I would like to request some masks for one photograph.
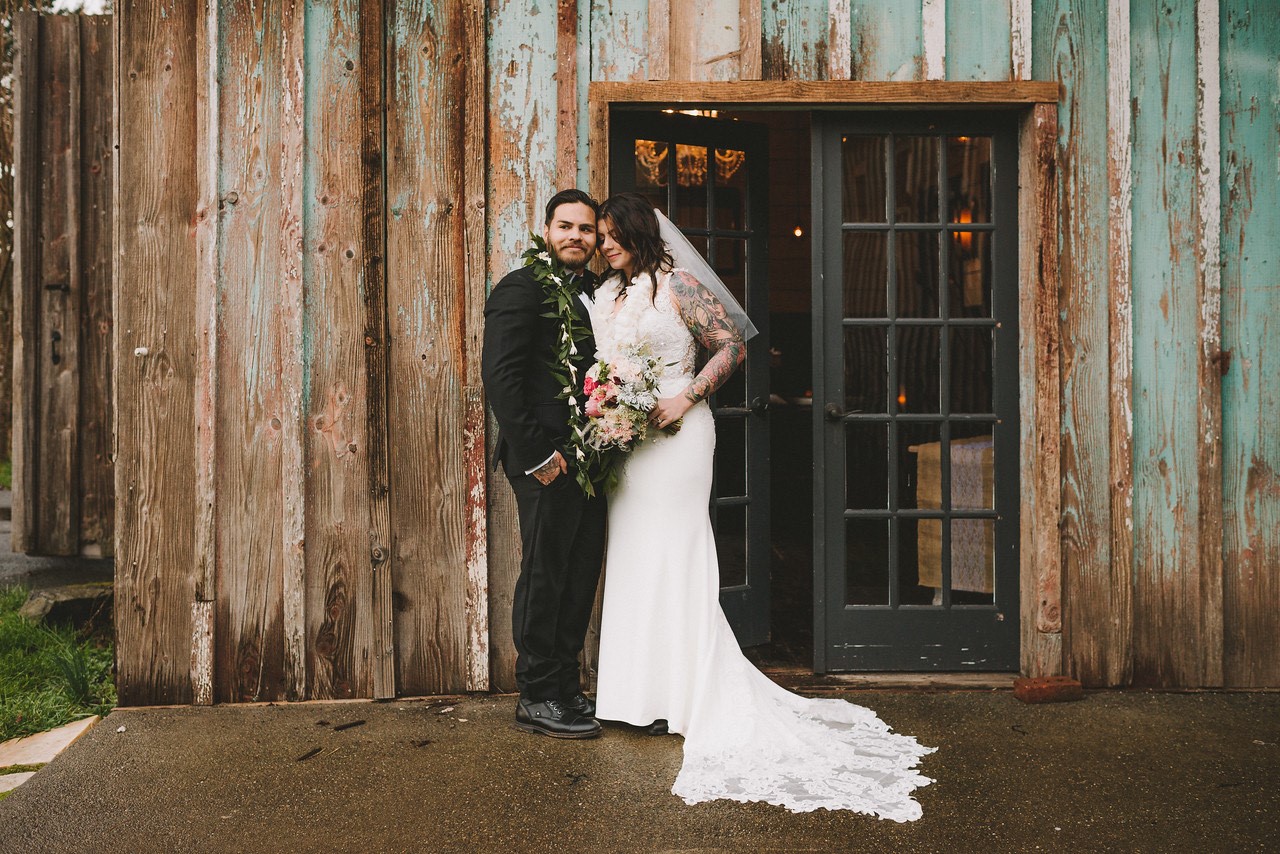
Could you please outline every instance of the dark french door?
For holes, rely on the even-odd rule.
[[[1018,467],[1016,139],[1012,117],[963,114],[817,114],[813,121],[815,542],[815,669],[819,672],[862,670],[1016,670],[1018,666]]]
[[[765,643],[769,638],[769,551],[768,292],[764,274],[767,206],[767,140],[763,126],[699,115],[616,111],[611,116],[610,149],[610,192],[637,191],[651,199],[707,258],[708,262],[747,310],[760,333],[749,342],[746,365],[719,390],[712,400],[717,432],[711,509],[721,572],[721,604],[741,646]]]

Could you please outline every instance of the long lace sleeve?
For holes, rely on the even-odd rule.
[[[695,402],[705,399],[722,386],[745,359],[746,347],[742,331],[729,319],[721,301],[695,278],[684,270],[677,270],[670,276],[670,289],[679,314],[695,339],[712,354],[710,359],[685,392],[686,396]]]

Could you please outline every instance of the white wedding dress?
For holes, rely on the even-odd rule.
[[[914,770],[921,756],[932,751],[911,737],[893,733],[871,710],[840,700],[802,698],[774,684],[744,657],[720,606],[718,560],[708,511],[715,435],[712,413],[704,401],[689,409],[678,434],[647,439],[626,459],[617,490],[609,495],[608,531],[597,691],[597,718],[643,725],[665,718],[671,731],[684,735],[684,760],[672,791],[690,804],[717,799],[769,802],[801,813],[821,808],[853,810],[899,821],[919,819],[922,809],[911,793],[932,781]],[[659,274],[655,301],[650,276],[640,275],[616,315],[612,314],[619,281],[611,278],[596,293],[592,322],[600,358],[607,362],[619,346],[647,342],[660,363],[672,363],[659,378],[662,396],[675,395],[692,382],[696,343],[675,308],[668,285],[669,274]]]

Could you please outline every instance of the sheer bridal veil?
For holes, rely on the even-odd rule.
[[[729,319],[741,332],[744,342],[759,333],[742,306],[704,258],[676,226],[659,210],[655,208],[661,236],[677,268],[683,268],[691,274],[723,304]]]

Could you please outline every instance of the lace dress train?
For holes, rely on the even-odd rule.
[[[718,561],[708,511],[715,437],[713,417],[705,402],[691,407],[678,434],[648,439],[627,458],[617,490],[611,494],[597,693],[597,717],[641,726],[665,717],[671,730],[684,736],[684,760],[672,790],[689,804],[716,799],[769,802],[800,812],[823,808],[853,810],[899,821],[919,819],[922,810],[911,793],[932,781],[914,769],[922,756],[932,751],[909,736],[894,733],[872,711],[842,700],[802,698],[774,684],[744,657],[720,606]],[[601,357],[608,360],[615,347],[645,342],[667,367],[660,380],[663,396],[678,393],[692,380],[695,345],[671,300],[665,275],[659,277],[657,298],[651,301],[652,283],[646,275],[637,282],[616,316],[611,313],[616,283],[598,291],[592,320]]]

